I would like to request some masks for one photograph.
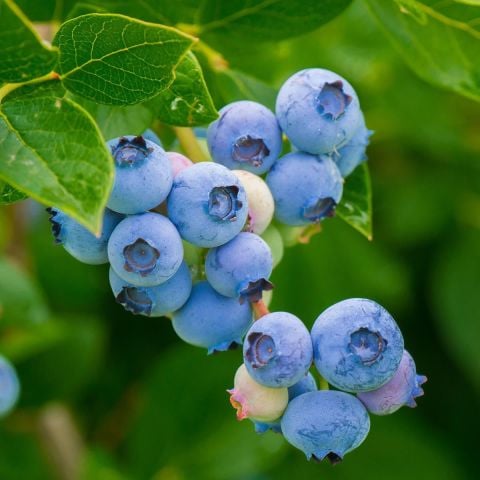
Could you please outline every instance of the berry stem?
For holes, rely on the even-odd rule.
[[[192,162],[196,163],[209,160],[208,156],[204,152],[201,148],[195,135],[192,129],[188,127],[173,127],[174,132],[178,139],[181,147],[185,154]]]
[[[265,304],[263,300],[259,300],[259,301],[251,303],[255,316],[256,321],[257,320],[262,317],[270,313],[269,309],[268,308]]]
[[[319,390],[329,390],[329,385],[328,383],[323,376],[319,375]]]
[[[306,227],[305,227],[298,237],[298,242],[302,244],[308,244],[313,236],[321,232],[322,230],[320,223],[315,223]]]
[[[227,70],[229,66],[228,61],[217,51],[204,42],[200,40],[195,46],[195,51],[201,55],[206,61],[209,65],[212,70],[216,72],[221,72]]]

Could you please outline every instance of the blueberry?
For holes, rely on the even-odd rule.
[[[292,386],[288,388],[288,398],[289,402],[300,395],[310,392],[318,390],[318,388],[315,380],[311,373],[307,373],[304,377]],[[254,421],[255,432],[260,434],[265,432],[271,430],[276,433],[281,433],[281,418],[276,419],[278,420],[263,423],[265,422]]]
[[[357,398],[347,393],[336,391],[321,390],[303,394],[290,401],[281,421],[282,432],[288,442],[305,453],[308,459],[313,458],[320,461],[326,458],[333,464],[340,462],[346,454],[359,446],[364,440],[369,432],[370,422],[367,410]]]
[[[273,269],[279,264],[283,257],[284,251],[284,246],[283,239],[278,229],[272,223],[261,235],[262,238],[267,244],[270,248],[272,254],[273,262]]]
[[[176,226],[184,239],[192,244],[203,247],[216,247],[229,241],[241,231],[247,218],[248,206],[245,191],[235,174],[223,166],[210,162],[200,162],[180,172],[174,180],[173,187],[168,199],[168,209],[169,217]]]
[[[247,232],[241,232],[226,244],[209,250],[205,263],[205,271],[207,279],[215,290],[224,296],[239,298],[241,304],[245,301],[257,301],[261,299],[263,290],[270,290],[274,287],[268,280],[272,271],[273,260],[270,249],[264,240],[257,235]]]
[[[235,175],[238,177],[246,192],[248,204],[248,211],[247,230],[260,235],[264,232],[272,220],[274,212],[274,199],[265,181],[260,177],[250,172],[243,170],[234,170]]]
[[[246,335],[243,350],[244,362],[247,369],[254,380],[263,385],[274,388],[283,387],[290,387],[304,377],[312,363],[312,342],[308,331],[302,321],[293,315],[285,312],[275,312],[263,316],[253,324]]]
[[[173,178],[175,178],[177,175],[179,173],[185,169],[195,164],[189,159],[185,156],[177,152],[165,152],[169,160],[171,165]]]
[[[147,287],[139,287],[126,282],[117,275],[112,268],[110,268],[109,277],[111,287],[117,302],[121,304],[126,310],[136,314],[140,314],[152,317],[159,317],[175,311],[182,307],[186,302],[191,294],[192,284],[190,270],[184,261],[180,267],[173,276],[163,283],[157,286]]]
[[[279,92],[276,103],[276,113],[278,121],[282,129],[293,144],[300,150],[313,154],[330,153],[347,143],[354,134],[361,121],[361,113],[358,98],[353,88],[344,78],[333,72],[323,69],[313,68],[299,71],[288,79],[282,86]]]
[[[50,215],[50,221],[52,225],[52,231],[56,243],[62,245],[68,253],[81,262],[94,265],[108,263],[107,244],[111,233],[124,216],[105,208],[103,219],[102,232],[98,238],[81,225],[56,208],[46,208]]]
[[[238,101],[227,105],[219,111],[220,117],[209,126],[207,136],[208,144],[213,160],[231,169],[237,169],[246,170],[258,174],[265,173],[277,159],[282,149],[282,134],[274,114],[266,107],[258,103],[250,101]]]
[[[266,181],[273,195],[275,202],[275,217],[279,222],[294,226],[299,226],[311,224],[333,215],[336,206],[342,197],[343,187],[343,179],[334,162],[328,156],[319,157],[300,152],[296,152],[285,155],[277,161],[267,176]]]
[[[362,114],[362,120],[360,125],[355,132],[352,138],[342,147],[331,154],[331,157],[336,164],[343,177],[347,176],[361,163],[367,160],[366,149],[369,143],[369,139],[373,132],[366,127]]]
[[[252,322],[252,311],[249,303],[240,304],[238,300],[221,295],[212,288],[208,282],[203,281],[194,285],[190,297],[184,306],[173,314],[172,324],[175,331],[182,340],[196,346],[207,348],[209,354],[218,351],[223,351],[233,348],[242,343],[242,338]]]
[[[112,267],[116,274],[124,280],[136,286],[155,286],[165,282],[174,275],[182,263],[183,255],[183,246],[180,236],[172,223],[165,217],[159,214],[147,212],[143,214],[130,216],[121,221],[114,230],[108,243],[108,256]]]
[[[372,300],[353,298],[336,303],[323,312],[316,320],[312,329],[312,335],[315,366],[323,377],[334,386],[345,391],[358,392],[373,390],[378,388],[390,380],[398,369],[403,353],[404,344],[402,335],[396,323],[390,314],[381,306]]]
[[[172,185],[172,172],[169,160],[162,147],[142,137],[127,136],[114,139],[107,142],[111,150],[115,166],[115,177],[113,189],[107,204],[109,208],[120,213],[131,214],[140,213],[152,209],[164,201],[169,193]]]
[[[421,385],[427,381],[426,377],[422,375],[417,375],[414,360],[408,352],[404,350],[401,362],[394,376],[385,384],[376,390],[358,393],[357,396],[371,413],[378,415],[385,415],[393,413],[405,405],[412,408],[416,406],[415,398],[424,394]]]
[[[318,390],[317,384],[312,374],[309,371],[305,376],[292,386],[288,388],[289,394],[289,401],[293,400],[293,399],[302,394]]]
[[[15,369],[7,359],[0,355],[0,418],[10,412],[17,402],[20,394],[20,384]]]
[[[259,384],[252,379],[244,365],[241,365],[236,372],[234,379],[234,388],[229,390],[231,404],[237,411],[237,419],[240,420],[247,418],[261,423],[274,421],[280,417],[287,406],[288,400],[288,390],[285,388],[270,388]]]

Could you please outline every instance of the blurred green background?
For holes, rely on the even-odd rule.
[[[54,478],[49,440],[50,416],[59,408],[60,430],[73,421],[82,439],[62,446],[68,451],[86,448],[87,459],[82,476],[87,479],[215,480],[350,479],[366,476],[369,480],[417,478],[442,480],[478,478],[478,452],[480,369],[478,342],[480,335],[480,111],[478,103],[434,87],[416,77],[388,41],[363,2],[355,2],[341,16],[312,34],[254,49],[239,50],[238,42],[224,48],[235,50],[231,67],[252,74],[277,88],[290,74],[302,68],[320,66],[336,71],[350,80],[359,94],[369,127],[375,131],[368,153],[373,186],[374,240],[370,242],[337,218],[324,223],[323,232],[306,245],[291,247],[273,274],[275,289],[272,310],[290,310],[310,326],[320,312],[330,304],[348,297],[370,297],[385,306],[397,320],[420,373],[429,377],[417,410],[403,409],[391,417],[372,418],[372,429],[365,443],[336,467],[311,462],[275,434],[256,435],[250,422],[237,423],[226,393],[242,355],[238,351],[207,357],[205,352],[183,344],[175,336],[168,320],[133,317],[116,304],[108,288],[108,268],[80,265],[52,242],[46,213],[25,205],[0,209],[0,245],[5,255],[0,262],[0,298],[3,308],[0,320],[0,350],[16,364],[23,388],[20,406],[11,416],[0,421],[0,480],[40,480]],[[22,258],[23,272],[6,258]]]

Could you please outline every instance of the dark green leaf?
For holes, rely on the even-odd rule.
[[[441,86],[476,100],[480,100],[480,64],[478,60],[480,55],[480,29],[477,21],[480,14],[479,6],[469,6],[431,0],[420,1],[412,0],[399,0],[387,2],[380,0],[367,0],[368,5],[410,67],[423,79],[436,85]]]
[[[150,127],[154,119],[154,114],[153,110],[149,104],[140,104],[124,107],[120,106],[100,105],[78,96],[74,96],[74,100],[87,110],[91,114],[101,131],[105,139],[107,140],[124,135],[141,135],[146,129]]]
[[[175,80],[171,85],[153,100],[151,105],[155,113],[159,120],[167,124],[181,126],[192,126],[206,124],[216,119],[218,115],[203,77],[202,70],[196,58],[190,51],[183,59],[175,71]]]
[[[110,191],[113,178],[113,161],[97,127],[85,110],[71,100],[64,97],[64,92],[59,82],[49,82],[38,86],[22,87],[6,97],[0,108],[0,177],[14,187],[42,203],[59,207],[88,228],[95,232],[100,230],[103,211]]]
[[[367,165],[364,163],[358,167],[346,178],[344,188],[342,199],[336,210],[337,215],[350,225],[361,233],[370,240],[372,239],[372,203],[371,184],[369,170]]]
[[[73,5],[77,3],[78,0],[43,0],[39,1],[25,0],[16,0],[16,2],[19,6],[30,19],[31,21],[38,22],[50,22],[51,20],[62,21],[65,17],[66,13],[72,9]]]
[[[49,73],[53,68],[57,59],[57,51],[44,44],[28,20],[11,0],[0,0],[0,82],[15,83],[21,83]]]
[[[68,19],[91,13],[115,13],[120,14],[149,22],[157,23],[167,25],[173,25],[177,22],[172,22],[165,14],[165,7],[157,0],[143,0],[139,1],[123,0],[88,0],[77,2],[73,8],[68,12]],[[178,1],[172,2],[165,0],[164,5],[170,5],[178,10]]]
[[[24,194],[24,193],[17,190],[8,184],[0,180],[0,205],[5,204],[10,204],[28,198],[28,195]]]
[[[230,1],[210,0],[202,3],[198,14],[200,21],[199,34],[202,38],[214,34],[216,41],[221,41],[218,36],[225,37],[239,36],[250,42],[268,40],[279,40],[303,34],[318,28],[338,15],[350,4],[351,0],[296,0],[234,0]]]
[[[13,263],[3,258],[0,258],[0,325],[5,326],[12,326],[36,324],[42,323],[47,319],[48,313],[47,307],[43,298],[38,288],[29,276],[22,271]]]
[[[275,89],[267,84],[255,78],[241,72],[229,69],[219,71],[216,75],[217,79],[217,89],[223,100],[223,104],[241,100],[251,100],[261,103],[274,111],[275,107],[275,102],[277,93]]]
[[[127,105],[139,103],[155,96],[170,85],[174,78],[175,69],[194,42],[194,38],[172,28],[143,22],[119,15],[109,14],[88,14],[68,21],[62,25],[53,42],[60,48],[59,68],[65,86],[72,92],[99,103],[114,105]]]

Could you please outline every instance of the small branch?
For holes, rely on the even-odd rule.
[[[204,42],[200,41],[195,45],[194,49],[201,53],[206,60],[213,71],[220,72],[228,69],[229,65],[227,60],[217,51]]]
[[[60,404],[54,404],[45,408],[40,414],[38,418],[38,432],[40,440],[55,471],[59,480],[80,480],[81,472],[85,450],[82,439],[71,414],[65,406]]]
[[[307,244],[310,242],[311,238],[322,231],[322,228],[320,223],[315,223],[305,227],[298,237],[298,242],[302,244]]]
[[[181,148],[187,157],[195,163],[209,160],[208,156],[205,153],[200,146],[196,137],[192,129],[187,127],[172,127],[179,141]]]
[[[324,376],[319,375],[319,390],[329,390],[329,385],[327,381],[322,377]]]
[[[268,308],[265,304],[263,300],[259,300],[259,301],[251,303],[255,316],[256,321],[257,320],[262,317],[270,313],[269,309]]]

